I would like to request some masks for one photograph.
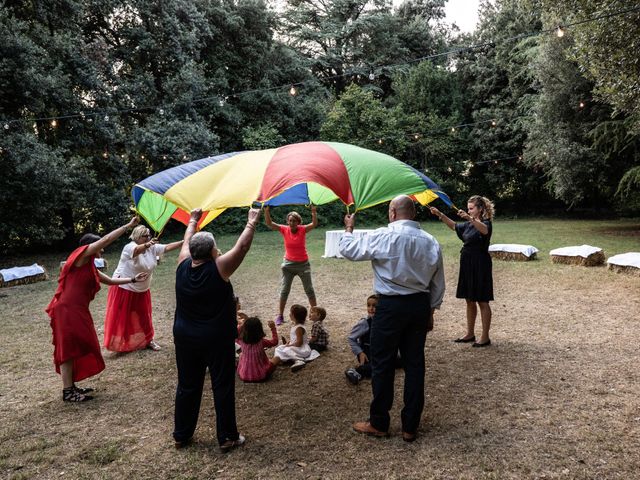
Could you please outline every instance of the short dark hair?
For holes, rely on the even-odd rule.
[[[377,294],[373,294],[368,297],[367,298],[367,304],[370,299],[375,299],[377,302],[379,299],[379,295]]]
[[[79,242],[79,246],[83,246],[91,244],[101,239],[98,235],[91,233],[87,233],[80,238]]]
[[[298,304],[295,304],[291,306],[290,311],[293,316],[299,324],[304,324],[307,316],[307,311],[306,307],[303,306]]]
[[[320,322],[321,321],[323,321],[326,317],[326,309],[325,309],[322,307],[314,306],[309,310],[318,312]]]
[[[242,341],[247,344],[257,344],[260,340],[266,336],[261,321],[258,317],[248,317],[244,322],[242,328]]]

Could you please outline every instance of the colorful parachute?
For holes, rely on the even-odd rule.
[[[452,205],[450,199],[434,182],[414,168],[388,155],[347,144],[330,142],[305,142],[268,150],[236,152],[194,161],[165,170],[147,178],[134,186],[132,194],[138,213],[157,231],[161,231],[171,217],[186,224],[192,209],[201,208],[205,211],[198,227],[206,225],[228,208],[261,205],[325,204],[337,200],[354,207],[351,211],[357,211],[385,202],[400,194],[411,195],[424,206],[439,197],[448,205]]]

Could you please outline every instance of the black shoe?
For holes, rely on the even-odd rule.
[[[485,341],[487,342],[480,344],[482,343],[476,343],[478,342],[473,343],[472,347],[483,348],[481,347],[486,347],[492,344],[490,340]]]
[[[476,338],[475,336],[469,337],[471,338],[466,339],[463,337],[458,338],[453,341],[456,343],[468,343],[475,342]]]
[[[350,368],[345,371],[345,375],[347,379],[351,384],[356,385],[359,383],[363,376],[359,373],[353,368]]]
[[[85,395],[94,391],[94,389],[89,387],[85,388],[79,387],[74,384],[72,386],[77,393]]]
[[[93,396],[83,394],[77,391],[73,385],[72,387],[64,388],[63,391],[63,401],[66,402],[78,403],[88,401],[93,399]]]

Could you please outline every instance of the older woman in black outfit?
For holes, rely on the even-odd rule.
[[[485,347],[491,344],[489,335],[492,313],[489,302],[494,300],[493,293],[492,262],[488,250],[492,232],[492,221],[494,214],[494,205],[489,199],[476,195],[468,199],[467,212],[459,210],[457,215],[467,221],[460,223],[456,223],[434,207],[430,207],[430,211],[454,231],[463,242],[460,259],[460,269],[456,297],[466,299],[467,332],[463,337],[457,338],[454,342],[463,343],[474,342],[472,347]],[[482,326],[482,335],[477,343],[474,330],[478,307],[480,311]]]
[[[176,307],[173,330],[178,377],[175,408],[175,429],[173,434],[176,448],[181,448],[190,444],[197,424],[205,375],[208,367],[211,378],[216,416],[217,439],[223,453],[244,444],[245,438],[238,433],[235,410],[235,339],[237,335],[236,302],[230,277],[241,264],[251,245],[260,214],[258,209],[250,209],[248,216],[248,222],[233,248],[224,254],[219,254],[213,234],[206,232],[194,233],[202,212],[199,208],[192,211],[178,260],[176,275]]]

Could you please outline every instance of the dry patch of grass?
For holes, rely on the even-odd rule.
[[[218,453],[211,391],[204,394],[195,445],[185,450],[175,451],[171,440],[176,372],[171,333],[174,306],[172,257],[159,267],[151,287],[157,340],[164,347],[159,353],[147,350],[119,356],[105,351],[106,371],[86,383],[96,388],[96,400],[82,405],[62,404],[60,380],[53,371],[50,327],[44,309],[55,289],[55,280],[1,290],[0,304],[0,474],[5,478],[363,478],[519,479],[524,478],[635,478],[640,467],[640,375],[637,368],[637,335],[640,319],[640,277],[613,273],[604,267],[589,268],[552,264],[548,257],[534,262],[494,262],[495,294],[491,348],[477,349],[450,341],[464,332],[464,302],[454,298],[459,246],[450,231],[435,231],[444,244],[448,291],[433,332],[427,339],[427,401],[417,442],[408,445],[399,437],[403,374],[398,370],[390,439],[373,439],[352,433],[350,423],[366,418],[371,394],[368,381],[355,387],[347,383],[342,372],[354,362],[345,338],[352,324],[365,313],[364,303],[373,283],[369,264],[321,258],[322,231],[310,235],[312,265],[319,302],[328,312],[326,323],[333,344],[328,352],[296,374],[282,367],[267,384],[236,384],[237,412],[240,429],[248,438],[246,446],[228,455]],[[246,262],[232,278],[245,310],[266,320],[275,316],[281,247],[276,234],[260,233]],[[91,307],[101,339],[106,295],[104,288]],[[300,283],[295,281],[290,302],[306,303]],[[116,267],[117,247],[110,252],[109,264]],[[47,260],[52,266],[61,259],[53,256]],[[288,335],[288,323],[279,330]]]

